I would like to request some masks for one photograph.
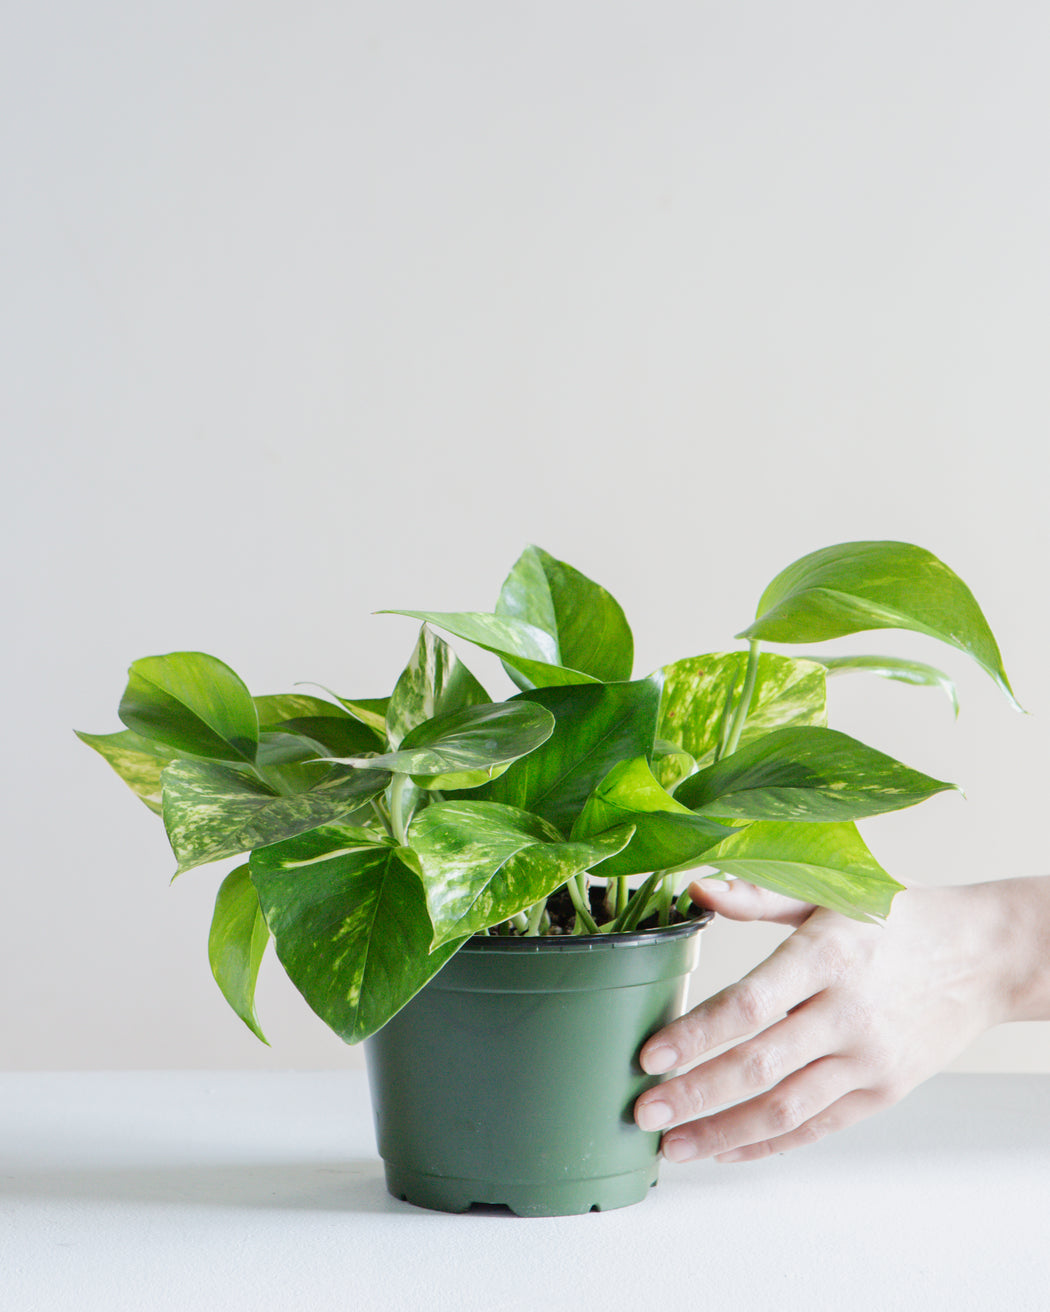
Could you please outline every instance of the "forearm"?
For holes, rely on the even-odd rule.
[[[1050,875],[1004,879],[973,886],[974,893],[984,901],[994,924],[990,948],[996,953],[995,967],[1000,995],[999,1021],[1050,1020]]]

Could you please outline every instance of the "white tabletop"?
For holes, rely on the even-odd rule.
[[[653,1309],[857,1311],[1001,1309],[1018,1312],[1050,1309],[1050,1075],[940,1075],[895,1108],[812,1147],[753,1164],[663,1166],[660,1184],[639,1207],[577,1217],[525,1220],[494,1210],[457,1216],[419,1210],[387,1196],[375,1151],[364,1074],[355,1072],[318,1074],[164,1073],[0,1075],[0,1307],[17,1312],[133,1312],[386,1310]]]

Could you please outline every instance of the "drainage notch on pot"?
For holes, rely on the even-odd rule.
[[[636,1058],[644,1039],[683,1011],[688,977],[699,957],[699,934],[710,914],[667,928],[634,934],[547,938],[477,937],[468,941],[432,981],[365,1045],[377,1139],[390,1193],[416,1205],[446,1211],[465,1211],[474,1204],[504,1205],[520,1216],[564,1215],[621,1207],[641,1201],[657,1179],[659,1134],[639,1131],[631,1116],[634,1100],[655,1081],[639,1068]]]

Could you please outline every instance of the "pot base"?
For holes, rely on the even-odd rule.
[[[430,1175],[385,1162],[387,1190],[394,1197],[419,1207],[446,1212],[466,1213],[474,1204],[505,1206],[514,1214],[523,1217],[545,1217],[611,1210],[639,1203],[657,1182],[658,1163],[623,1174],[572,1181],[518,1182],[511,1180],[494,1181]]]

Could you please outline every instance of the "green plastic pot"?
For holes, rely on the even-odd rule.
[[[638,1130],[631,1115],[635,1098],[657,1080],[643,1073],[636,1058],[645,1040],[684,1009],[687,980],[699,957],[699,931],[711,917],[708,913],[681,925],[634,934],[549,938],[477,937],[468,941],[443,969],[365,1046],[378,1145],[390,1194],[413,1204],[443,1211],[463,1212],[475,1204],[503,1205],[521,1216],[565,1215],[621,1207],[641,1201],[657,1180],[659,1135]]]

